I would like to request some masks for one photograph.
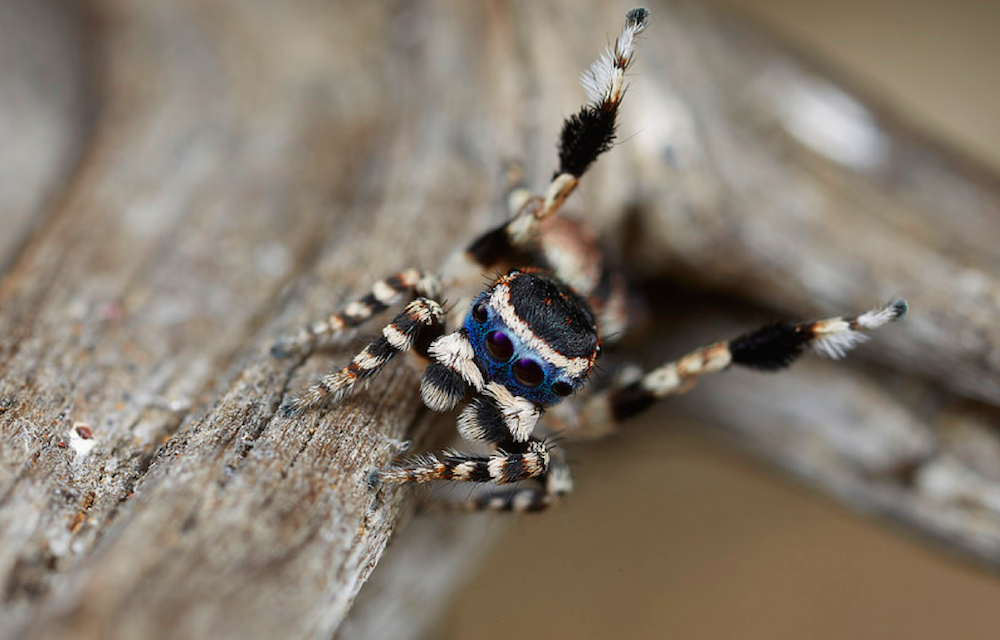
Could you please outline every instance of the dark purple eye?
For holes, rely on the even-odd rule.
[[[512,370],[516,379],[521,383],[529,387],[535,387],[544,382],[544,372],[538,363],[532,360],[526,359],[520,359],[513,365]]]
[[[487,308],[485,302],[478,302],[472,309],[472,316],[476,321],[481,323],[485,322],[488,318],[488,313]]]
[[[485,341],[487,350],[492,357],[501,362],[507,362],[513,355],[514,350],[513,345],[508,336],[500,331],[494,331],[486,335]]]
[[[559,396],[564,397],[571,395],[573,391],[573,387],[568,383],[564,381],[556,381],[552,386],[552,390],[555,394]]]

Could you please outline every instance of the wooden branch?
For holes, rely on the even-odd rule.
[[[276,417],[277,405],[357,347],[295,360],[272,360],[267,351],[273,340],[338,307],[382,275],[411,265],[434,269],[457,243],[501,218],[500,162],[519,157],[539,185],[551,172],[559,120],[583,99],[575,77],[620,18],[618,7],[457,2],[446,0],[391,10],[376,3],[91,0],[84,12],[58,0],[20,0],[0,7],[0,46],[35,47],[30,55],[0,55],[0,100],[23,94],[28,106],[0,119],[23,140],[0,151],[18,166],[15,187],[0,190],[5,230],[0,249],[0,560],[0,638],[332,637],[416,494],[367,489],[367,470],[390,459],[404,436],[424,450],[451,427],[421,411],[414,369],[394,365],[375,385],[336,409],[293,420]],[[996,461],[979,444],[997,445],[986,414],[937,409],[965,397],[997,403],[992,245],[998,189],[880,116],[857,134],[867,152],[841,156],[804,134],[776,91],[830,99],[834,86],[745,29],[698,9],[657,5],[623,117],[622,142],[571,201],[628,246],[633,268],[658,278],[668,274],[801,315],[864,307],[890,294],[906,294],[914,304],[913,318],[863,352],[884,365],[920,375],[879,387],[893,375],[812,364],[803,367],[802,390],[835,386],[803,412],[798,404],[782,417],[793,439],[767,432],[769,402],[748,421],[720,403],[702,402],[781,464],[802,471],[846,499],[895,516],[996,562]],[[416,585],[432,565],[446,568],[432,586],[445,592],[480,545],[477,527],[442,518],[423,524],[395,566]],[[842,439],[845,403],[884,417],[854,439]],[[29,24],[54,47],[15,37]],[[906,408],[913,395],[930,398],[931,414]],[[720,384],[721,398],[755,398]],[[359,619],[348,634],[381,626]],[[378,592],[364,610],[380,611]]]
[[[427,432],[412,368],[394,367],[348,405],[298,420],[275,419],[275,410],[287,390],[302,388],[332,364],[331,357],[276,361],[267,353],[271,342],[361,292],[378,275],[412,265],[435,267],[454,240],[486,225],[489,204],[500,198],[475,146],[478,118],[497,119],[491,86],[471,83],[444,102],[455,77],[479,78],[486,22],[473,8],[443,15],[431,7],[421,39],[407,39],[409,20],[376,6],[336,7],[325,3],[263,6],[196,1],[162,4],[113,0],[92,6],[101,29],[87,34],[100,88],[98,129],[65,193],[6,273],[0,292],[3,415],[1,573],[5,576],[0,635],[30,637],[157,637],[330,637],[376,563],[403,508],[403,495],[368,490],[367,473],[394,456],[394,439]],[[414,229],[440,230],[412,243]]]
[[[1000,338],[994,318],[1000,313],[1000,266],[995,248],[1000,240],[1000,186],[994,176],[916,136],[889,113],[867,103],[819,69],[790,57],[788,52],[743,25],[680,2],[659,11],[661,38],[643,52],[644,67],[658,70],[654,86],[630,92],[631,118],[654,125],[641,130],[627,149],[630,162],[602,164],[602,182],[593,188],[602,219],[631,198],[634,218],[628,240],[632,266],[644,274],[733,295],[802,319],[868,308],[893,296],[906,296],[913,310],[905,323],[881,334],[844,365],[803,364],[789,380],[731,374],[680,404],[701,417],[736,432],[748,446],[860,508],[887,515],[996,566],[1000,558],[1000,436],[992,426],[1000,400],[1000,362],[994,357]],[[756,326],[760,311],[728,329],[701,334],[700,340],[713,340]],[[857,362],[865,357],[898,370],[860,373]],[[675,343],[673,357],[685,350]]]
[[[636,137],[621,149],[629,161],[602,164],[601,183],[592,187],[598,215],[620,229],[621,202],[630,202],[637,219],[632,265],[648,275],[668,274],[802,316],[867,308],[892,296],[906,296],[914,310],[904,330],[881,335],[871,351],[881,361],[920,376],[957,395],[1000,405],[1000,361],[990,355],[1000,340],[995,318],[1000,304],[998,245],[1000,238],[1000,185],[994,175],[944,152],[909,131],[889,113],[867,104],[815,67],[789,57],[789,53],[743,25],[680,2],[662,9],[657,40],[644,49],[642,72],[655,69],[650,88],[635,80],[625,121],[636,122]]]
[[[44,212],[54,204],[83,148],[94,116],[95,96],[87,81],[92,71],[86,51],[86,15],[76,3],[63,0],[36,3],[29,0],[12,0],[0,6],[0,78],[0,166],[4,167],[0,180],[3,231],[0,235],[0,272],[7,269],[32,230],[41,224]]]

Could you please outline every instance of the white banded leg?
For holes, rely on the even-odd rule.
[[[371,291],[361,298],[348,304],[343,310],[304,328],[296,334],[279,340],[271,347],[271,353],[276,357],[282,357],[309,350],[322,340],[328,340],[345,331],[359,326],[374,316],[414,294],[431,298],[437,298],[440,288],[436,277],[417,269],[408,269],[376,282]]]
[[[514,190],[509,194],[508,205],[514,216],[509,222],[482,235],[469,246],[467,254],[482,267],[489,267],[530,247],[538,234],[541,221],[557,212],[579,183],[582,176],[599,156],[610,149],[614,141],[618,109],[626,90],[625,73],[633,62],[638,37],[646,28],[649,16],[648,9],[639,8],[628,11],[621,33],[590,67],[581,74],[580,80],[589,100],[578,113],[565,120],[558,143],[559,167],[542,197],[523,189]]]
[[[411,348],[419,337],[427,331],[439,330],[443,327],[444,313],[439,303],[428,298],[421,297],[411,301],[394,320],[383,328],[382,333],[357,354],[347,366],[325,376],[301,395],[291,399],[282,406],[281,411],[286,416],[328,402],[337,402],[357,387],[358,382],[366,380],[379,372],[392,357]]]
[[[403,461],[385,468],[372,471],[369,478],[370,485],[375,486],[381,483],[420,483],[438,480],[450,480],[462,482],[486,482],[500,485],[543,476],[548,470],[550,459],[548,448],[543,442],[533,440],[513,447],[510,451],[498,449],[488,456],[451,450],[438,454],[430,454]]]
[[[554,417],[562,423],[566,437],[583,438],[599,437],[613,431],[620,422],[645,410],[658,399],[685,392],[695,385],[701,376],[722,371],[733,364],[763,371],[777,371],[790,365],[808,348],[823,356],[834,359],[843,358],[849,350],[869,339],[866,333],[903,318],[908,310],[904,300],[895,300],[883,306],[859,315],[837,317],[805,323],[773,323],[729,341],[716,343],[695,350],[681,358],[595,394],[586,402],[578,414],[564,417],[557,410]]]
[[[572,491],[573,482],[569,467],[559,449],[550,449],[550,460],[547,473],[535,479],[541,486],[519,486],[508,488],[492,488],[475,493],[464,501],[440,501],[431,506],[452,510],[477,511],[493,511],[531,513],[543,511],[553,506]]]

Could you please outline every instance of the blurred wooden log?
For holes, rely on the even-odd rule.
[[[1000,305],[1000,190],[995,176],[915,135],[886,112],[866,103],[819,69],[789,57],[788,53],[742,24],[678,3],[662,10],[656,43],[644,53],[644,69],[655,69],[656,79],[648,90],[632,90],[627,121],[639,123],[627,149],[630,162],[609,163],[594,191],[603,217],[629,200],[638,219],[634,265],[646,273],[682,276],[698,286],[727,291],[777,309],[809,316],[847,308],[864,308],[894,295],[906,295],[914,310],[905,331],[889,332],[872,346],[877,358],[962,396],[1000,405],[1000,333],[994,320]]]
[[[608,231],[627,229],[630,265],[641,273],[749,301],[795,318],[820,317],[847,309],[865,309],[893,296],[906,296],[913,310],[903,326],[886,331],[852,357],[846,367],[805,362],[786,380],[732,373],[676,405],[738,434],[749,447],[859,508],[884,514],[997,566],[1000,562],[1000,438],[995,427],[1000,396],[1000,337],[995,320],[1000,310],[1000,189],[994,174],[914,133],[896,118],[815,65],[802,61],[744,24],[688,4],[673,3],[657,12],[659,39],[644,51],[642,70],[655,69],[653,84],[630,92],[631,121],[643,123],[626,146],[629,162],[603,164],[593,187],[594,216],[609,221]],[[688,343],[719,339],[757,324],[750,319],[710,332],[703,313]],[[624,202],[631,202],[631,225],[614,219]],[[863,358],[878,361],[883,367],[865,374],[859,364]],[[665,357],[675,357],[685,350],[676,340]]]
[[[414,370],[399,365],[342,407],[294,421],[275,417],[279,403],[356,347],[298,360],[274,360],[267,354],[271,341],[332,310],[383,274],[412,265],[435,268],[449,249],[502,216],[498,179],[502,159],[521,157],[539,185],[552,169],[558,121],[583,99],[574,79],[621,17],[619,7],[440,2],[392,7],[371,3],[96,0],[72,11],[56,0],[4,4],[0,40],[4,46],[35,46],[10,35],[29,28],[50,44],[3,55],[0,97],[16,91],[29,105],[18,112],[25,141],[0,153],[20,166],[15,189],[0,191],[6,234],[0,244],[0,570],[0,636],[28,638],[329,637],[336,632],[416,493],[369,492],[366,471],[389,460],[400,437],[429,447],[433,421],[420,409]],[[631,267],[658,278],[667,274],[800,315],[866,306],[890,294],[906,294],[915,305],[910,322],[880,336],[863,354],[920,378],[874,392],[855,367],[819,369],[816,380],[843,375],[835,404],[904,418],[856,436],[876,449],[907,441],[902,455],[863,452],[868,465],[838,458],[842,413],[821,409],[807,426],[795,412],[783,416],[789,429],[813,429],[807,444],[772,448],[766,453],[792,469],[831,461],[852,490],[831,489],[856,504],[873,479],[892,490],[868,506],[940,535],[946,517],[950,541],[994,562],[1000,507],[968,496],[993,495],[998,484],[980,444],[997,445],[987,419],[955,429],[939,449],[941,415],[906,409],[914,394],[941,408],[965,397],[997,402],[992,238],[998,192],[992,183],[861,107],[781,50],[731,22],[691,7],[654,5],[654,21],[629,95],[619,148],[600,165],[573,203],[630,248]],[[441,535],[436,556],[417,544],[402,573],[416,578],[430,566],[461,566],[479,547]],[[822,150],[793,104],[819,102],[822,123],[841,120],[861,149]],[[764,449],[771,437],[752,432],[779,403],[765,403],[755,420],[720,411],[718,418]],[[480,533],[442,517],[434,527],[475,539]],[[422,593],[429,601],[455,584],[443,576]],[[897,505],[924,496],[919,517]],[[384,615],[375,597],[364,616]],[[387,628],[357,619],[353,629]]]
[[[275,420],[275,410],[287,390],[301,388],[331,365],[330,357],[276,361],[267,353],[271,342],[364,290],[377,275],[413,265],[434,267],[455,240],[483,227],[496,193],[479,141],[480,120],[501,120],[488,82],[446,97],[454,79],[480,77],[486,24],[478,9],[430,7],[409,12],[371,5],[198,2],[157,3],[109,0],[90,6],[99,28],[86,33],[99,119],[81,163],[30,242],[11,261],[0,291],[2,372],[2,543],[3,605],[0,634],[6,637],[330,637],[377,561],[403,508],[402,496],[367,489],[367,472],[394,456],[394,439],[427,431],[412,369],[395,367],[347,406],[299,420]],[[410,240],[418,229],[435,229],[416,244]],[[57,48],[46,64],[63,64]]]
[[[0,198],[3,227],[0,237],[0,272],[5,270],[33,229],[40,225],[46,211],[52,208],[82,151],[95,114],[96,96],[88,81],[93,70],[86,52],[87,16],[76,3],[64,0],[52,0],[38,3],[25,0],[10,0],[0,4],[0,152]]]

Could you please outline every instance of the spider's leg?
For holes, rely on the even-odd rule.
[[[383,328],[382,333],[353,358],[350,364],[325,376],[302,394],[286,402],[281,410],[284,415],[292,415],[304,409],[311,408],[326,402],[337,402],[355,389],[358,383],[376,375],[392,357],[413,347],[416,341],[426,342],[435,333],[443,330],[444,313],[439,303],[426,297],[419,297],[407,304],[403,311],[394,318],[392,322]]]
[[[429,509],[438,509],[472,511],[508,511],[525,513],[543,511],[553,506],[563,497],[572,491],[573,483],[569,468],[559,448],[549,448],[550,459],[547,472],[534,480],[542,486],[492,487],[475,493],[464,500],[453,500],[441,499],[435,500],[429,505]]]
[[[647,409],[658,399],[686,392],[697,383],[700,376],[721,371],[734,364],[763,371],[777,371],[788,366],[801,355],[806,347],[832,359],[840,359],[851,349],[869,338],[864,332],[875,330],[888,323],[903,318],[907,310],[905,301],[895,300],[882,307],[854,316],[842,316],[806,323],[773,323],[726,342],[720,342],[697,349],[677,360],[661,366],[641,376],[614,386],[591,396],[576,416],[566,422],[566,437],[586,438],[599,437],[613,431],[620,422]]]
[[[556,212],[577,185],[579,180],[589,167],[601,154],[610,149],[615,137],[616,121],[618,110],[627,88],[625,73],[633,63],[638,37],[648,25],[649,11],[644,8],[637,8],[628,12],[622,31],[616,39],[579,78],[590,101],[564,122],[559,142],[559,167],[546,191],[541,210],[534,215],[538,218],[543,218]]]
[[[357,327],[379,313],[415,294],[432,298],[437,298],[440,289],[436,276],[416,269],[408,269],[385,278],[376,283],[368,294],[349,304],[341,311],[304,328],[296,334],[281,339],[272,346],[271,353],[276,357],[281,357],[310,350],[321,341],[328,340],[346,331]]]
[[[508,204],[513,216],[508,222],[483,234],[467,247],[467,256],[483,268],[490,268],[504,260],[531,249],[538,235],[541,222],[558,211],[568,196],[574,191],[583,175],[599,156],[610,149],[614,141],[618,109],[626,90],[625,73],[633,62],[638,37],[648,25],[649,11],[639,7],[627,13],[624,27],[615,41],[579,78],[590,100],[578,112],[564,121],[558,144],[559,165],[543,196],[536,196],[524,189],[514,189],[509,195]]]
[[[442,480],[507,484],[546,475],[550,462],[550,455],[546,444],[536,439],[531,439],[526,442],[519,443],[509,442],[505,449],[498,448],[489,455],[475,454],[450,450],[437,454],[426,454],[382,469],[372,470],[369,480],[372,487],[382,483],[418,483]]]

